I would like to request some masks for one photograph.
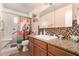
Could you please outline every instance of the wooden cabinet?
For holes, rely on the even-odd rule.
[[[29,53],[32,57],[34,54],[34,42],[33,38],[29,37],[29,46],[28,47],[29,49]]]
[[[33,38],[29,38],[29,54],[32,56],[47,56],[47,43],[41,41]]]
[[[34,56],[40,56],[40,50],[38,46],[36,45],[34,45]]]
[[[32,42],[29,42],[29,53],[32,57],[34,53],[34,46]]]
[[[45,50],[47,50],[47,43],[44,42],[40,40],[35,39],[34,41],[35,45],[37,45],[41,48]]]
[[[40,50],[40,56],[47,56],[47,50],[45,50],[41,48],[39,48]]]
[[[34,45],[34,56],[46,56],[47,55],[47,51],[41,48],[37,45]]]
[[[40,40],[35,39],[34,42],[35,46],[34,44],[34,55],[37,56],[46,56],[47,54],[47,43],[43,42]]]
[[[52,55],[59,56],[73,56],[75,54],[72,54],[61,49],[56,47],[49,44],[48,45],[48,53],[49,51]]]
[[[32,56],[71,56],[76,55],[72,53],[60,48],[45,42],[38,39],[32,38],[30,38],[29,41],[30,41],[29,44],[29,54]]]

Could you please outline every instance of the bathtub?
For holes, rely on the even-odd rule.
[[[11,39],[6,39],[0,40],[0,50],[10,43],[12,39],[10,38]]]
[[[17,53],[18,49],[17,47],[11,47],[12,43],[11,44],[12,39],[11,38],[9,39],[5,39],[0,41],[0,56],[7,56]]]

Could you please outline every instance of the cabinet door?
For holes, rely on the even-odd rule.
[[[40,51],[40,56],[47,56],[47,51],[39,47]]]
[[[37,45],[34,45],[34,56],[46,56],[47,55],[47,51],[41,48]]]
[[[34,41],[35,45],[39,46],[40,47],[45,50],[47,50],[47,43],[40,40],[35,39]]]
[[[48,45],[48,52],[52,53],[54,56],[74,56],[74,54],[73,54],[69,52],[68,52],[56,47],[49,44]]]
[[[34,56],[40,56],[40,50],[38,46],[36,45],[34,45]]]

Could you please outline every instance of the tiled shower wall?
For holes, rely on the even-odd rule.
[[[53,34],[60,35],[64,35],[65,38],[68,39],[70,38],[70,35],[74,34],[79,36],[79,29],[78,31],[79,25],[77,25],[77,20],[73,20],[73,26],[71,27],[63,27],[51,28],[46,28],[46,30],[45,28],[43,29],[39,29],[39,32],[45,30],[48,34],[49,32],[52,36]]]

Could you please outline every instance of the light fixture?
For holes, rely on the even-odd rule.
[[[43,3],[46,5],[52,5],[54,3]]]
[[[54,5],[55,5],[55,3],[44,3],[44,5],[51,5],[49,6]]]

